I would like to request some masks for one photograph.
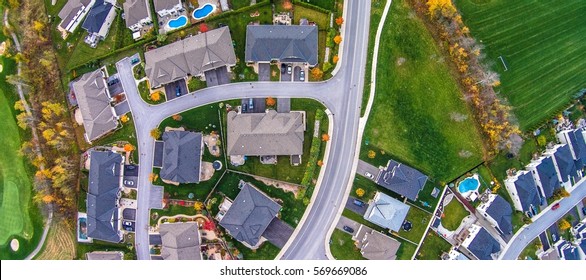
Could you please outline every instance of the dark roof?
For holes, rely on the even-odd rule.
[[[149,245],[161,245],[162,243],[162,239],[160,234],[149,234]]]
[[[495,219],[497,223],[499,228],[505,235],[512,234],[512,207],[505,199],[498,195],[497,195],[489,206],[486,211],[488,215]]]
[[[529,172],[525,172],[527,173],[520,174],[514,184],[517,190],[518,195],[524,212],[530,211],[530,206],[534,206],[537,210],[541,200],[534,180]]]
[[[548,198],[552,197],[554,190],[560,187],[560,183],[557,174],[552,157],[547,155],[546,157],[542,158],[540,164],[536,166],[537,174],[541,182],[545,197]]]
[[[377,184],[382,186],[411,200],[415,201],[420,190],[424,188],[426,182],[428,177],[414,168],[408,166],[397,162],[393,160],[390,160],[386,168],[381,171],[377,179]]]
[[[89,186],[87,196],[87,225],[88,231],[87,236],[96,239],[112,242],[120,242],[121,238],[118,234],[117,219],[118,221],[118,212],[117,203],[120,183],[122,156],[110,151],[105,152],[93,151],[90,154]]]
[[[60,26],[65,29],[71,22],[72,20],[76,19],[77,16],[85,7],[90,4],[91,0],[68,0],[61,10],[58,15],[62,20]]]
[[[86,30],[90,33],[98,33],[100,30],[113,6],[111,3],[105,2],[102,0],[97,0],[90,10],[84,22],[83,23],[82,28]]]
[[[318,30],[317,26],[281,25],[247,25],[246,41],[245,60],[248,62],[269,62],[274,60],[278,60],[282,62],[306,62],[312,66],[318,64]]]
[[[193,222],[191,223],[164,223],[159,226],[159,231],[162,243],[161,255],[164,260],[201,260],[200,241],[199,231],[197,223]]]
[[[574,129],[576,130],[567,131],[567,137],[573,150],[575,157],[578,162],[578,168],[582,168],[586,163],[586,142],[583,133],[583,129]]]
[[[554,154],[556,164],[557,164],[559,171],[561,177],[564,182],[568,181],[568,177],[574,177],[574,178],[578,177],[577,171],[570,149],[568,145],[563,145],[558,147]]]
[[[198,183],[200,179],[200,172],[202,145],[202,141],[203,137],[201,133],[185,131],[169,131],[163,133],[162,138],[164,142],[163,164],[160,173],[160,178],[180,183]]]
[[[560,256],[561,256],[566,260],[580,260],[578,249],[577,247],[568,242],[564,240],[557,247]]]
[[[245,242],[254,247],[259,241],[260,236],[262,235],[270,223],[281,209],[280,205],[248,183],[245,183],[237,196],[234,200],[232,205],[220,222],[220,225],[226,229],[233,237],[242,242]]]
[[[481,228],[472,241],[468,246],[468,250],[474,254],[479,260],[491,260],[493,259],[491,255],[500,251],[500,245],[497,240],[496,240],[483,228]]]

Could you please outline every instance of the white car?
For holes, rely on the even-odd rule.
[[[374,175],[368,172],[364,172],[366,173],[364,175],[369,178],[374,180]]]
[[[305,81],[305,74],[304,70],[301,70],[300,73],[300,81]]]

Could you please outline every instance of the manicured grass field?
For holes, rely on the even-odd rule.
[[[382,37],[378,63],[377,87],[374,105],[364,134],[361,156],[368,150],[374,150],[379,155],[382,149],[393,158],[421,170],[438,182],[449,182],[482,161],[483,155],[481,138],[469,109],[462,99],[462,95],[443,58],[435,42],[420,19],[412,15],[414,13],[405,0],[393,1]],[[373,161],[367,157],[360,156],[367,161]],[[462,118],[453,118],[454,114]]]
[[[356,247],[351,235],[342,231],[338,229],[335,229],[331,236],[330,250],[335,259],[340,260],[365,260],[365,259],[360,252],[360,250]]]
[[[430,230],[425,238],[421,247],[417,254],[417,259],[422,260],[440,260],[441,255],[443,252],[447,252],[451,249],[451,244],[450,244],[436,233]]]
[[[401,228],[398,235],[415,243],[419,243],[427,227],[429,222],[432,215],[414,206],[410,205],[411,206],[405,220],[411,222],[413,227],[410,231],[406,231]]]
[[[486,46],[484,51],[489,59],[494,65],[493,69],[500,73],[502,85],[499,89],[509,100],[519,121],[522,130],[530,129],[563,108],[578,91],[586,86],[586,59],[578,59],[586,53],[586,25],[583,18],[586,13],[586,2],[581,0],[551,1],[537,0],[515,1],[496,0],[482,1],[480,5],[478,0],[456,0],[455,3],[462,13],[464,21],[470,28],[472,34]],[[508,70],[506,72],[499,56],[504,58]]]
[[[456,230],[461,223],[462,219],[470,214],[464,207],[460,202],[453,198],[448,204],[444,206],[444,217],[440,220],[443,227],[449,230]]]

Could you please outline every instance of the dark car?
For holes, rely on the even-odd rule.
[[[354,231],[354,229],[348,226],[343,226],[344,231],[345,231],[349,233],[353,233]]]
[[[586,215],[586,207],[583,207],[582,210],[583,214]]]
[[[553,210],[557,210],[560,206],[560,205],[561,204],[557,203],[553,205],[551,209]]]
[[[133,165],[132,165],[128,165],[125,167],[129,170],[133,170],[137,167]]]
[[[287,69],[287,68],[286,64],[281,64],[281,73],[284,74],[286,73]]]
[[[131,64],[133,64],[133,65],[139,62],[139,58],[134,58],[131,60]]]
[[[176,85],[175,92],[175,93],[177,97],[181,96],[181,89],[180,85]]]
[[[353,201],[354,206],[355,205],[361,207],[363,207],[365,203],[359,200],[355,199]]]

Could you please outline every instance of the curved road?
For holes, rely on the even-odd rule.
[[[130,59],[126,58],[116,64],[129,103],[136,128],[140,163],[139,167],[136,227],[136,247],[138,259],[150,259],[148,244],[149,203],[151,184],[148,179],[151,172],[154,155],[154,142],[149,132],[167,117],[193,108],[229,99],[264,97],[270,96],[280,98],[311,98],[321,101],[333,114],[333,132],[330,144],[330,153],[328,161],[332,163],[327,165],[321,185],[315,199],[309,206],[303,223],[299,225],[298,232],[283,255],[282,259],[327,259],[325,247],[328,229],[335,219],[338,206],[344,203],[344,192],[350,178],[356,145],[366,63],[369,28],[370,1],[346,1],[343,49],[343,57],[338,73],[329,81],[313,83],[268,82],[236,83],[207,88],[159,105],[149,105],[140,98],[133,76]]]
[[[560,207],[555,210],[551,210],[551,205],[540,213],[531,224],[523,226],[512,238],[499,256],[499,259],[510,260],[516,260],[524,249],[540,234],[559,220],[582,200],[586,197],[586,178],[582,178],[574,187],[570,193],[570,197],[566,197],[559,201]]]

